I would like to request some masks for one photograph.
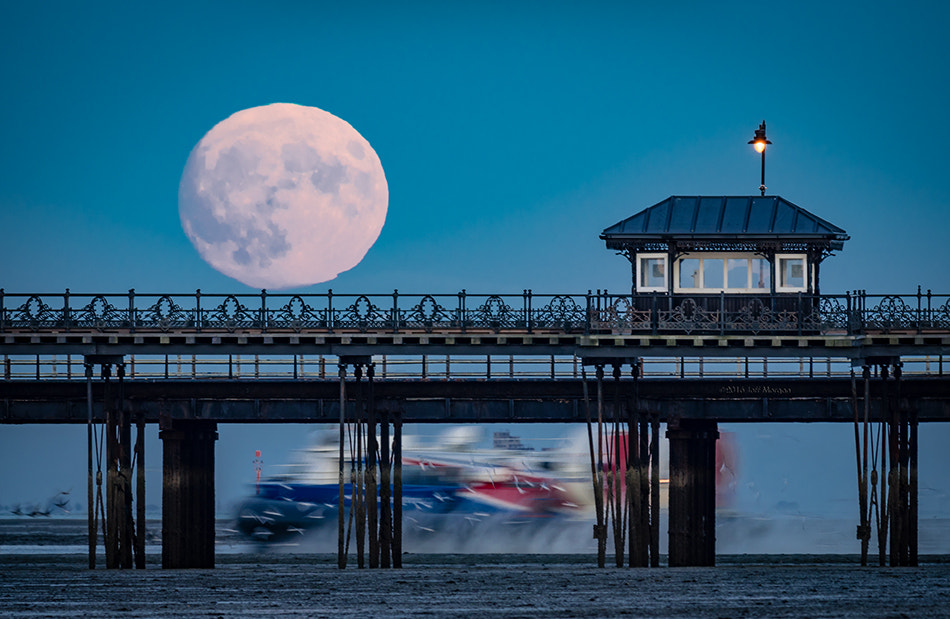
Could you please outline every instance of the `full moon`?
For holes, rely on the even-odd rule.
[[[318,108],[278,103],[239,111],[213,127],[195,146],[188,158],[179,186],[179,214],[184,231],[203,259],[220,272],[252,287],[278,289],[310,285],[328,281],[359,263],[380,234],[388,209],[388,187],[380,160],[370,144],[347,122]]]

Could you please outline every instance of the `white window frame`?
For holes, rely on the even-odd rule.
[[[777,254],[775,257],[775,288],[777,292],[807,292],[811,277],[811,268],[806,254]],[[782,286],[783,267],[782,262],[786,260],[794,260],[801,259],[803,267],[803,286]]]
[[[637,254],[637,292],[668,292],[670,271],[668,261],[668,255],[664,253],[647,253],[643,254]],[[649,259],[661,259],[664,269],[664,284],[661,286],[641,286],[640,284],[643,280],[644,261]]]
[[[674,293],[709,294],[719,293],[754,294],[770,293],[770,288],[758,288],[752,287],[752,266],[751,261],[757,259],[764,259],[762,255],[746,252],[737,253],[725,252],[697,252],[682,255],[674,262]],[[703,261],[708,258],[722,260],[723,268],[723,282],[726,287],[708,288],[703,287],[705,274]],[[748,261],[746,272],[747,287],[741,288],[728,288],[728,263],[729,259],[743,259]],[[680,287],[680,267],[683,259],[696,259],[700,260],[699,269],[699,287],[695,288]]]

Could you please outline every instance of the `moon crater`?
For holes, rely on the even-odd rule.
[[[179,213],[184,231],[203,259],[218,271],[252,287],[277,289],[304,286],[328,281],[359,263],[378,237],[384,223],[388,205],[388,187],[379,158],[366,140],[348,123],[320,109],[289,104],[274,104],[240,111],[213,127],[191,151],[179,187]]]

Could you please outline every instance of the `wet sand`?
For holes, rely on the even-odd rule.
[[[14,617],[85,616],[190,617],[483,617],[950,617],[950,558],[933,556],[920,568],[860,568],[854,556],[750,556],[720,557],[716,568],[597,569],[592,555],[407,555],[401,570],[358,570],[354,564],[340,571],[333,555],[241,554],[219,556],[215,570],[161,570],[153,557],[145,571],[90,571],[82,555],[0,555],[0,615]]]

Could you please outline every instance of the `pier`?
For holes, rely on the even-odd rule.
[[[818,266],[848,239],[844,231],[778,197],[672,197],[605,230],[600,238],[631,261],[630,292],[475,294],[466,291],[450,294],[325,294],[93,293],[16,293],[0,290],[0,423],[84,423],[88,426],[90,533],[90,568],[95,566],[96,517],[106,521],[107,568],[143,567],[144,480],[140,463],[134,492],[132,460],[144,461],[144,426],[158,423],[163,444],[163,567],[213,567],[214,448],[220,423],[339,423],[339,568],[348,566],[344,542],[344,495],[352,494],[358,529],[358,566],[364,567],[363,530],[369,533],[369,568],[401,565],[401,428],[404,423],[580,422],[588,424],[599,565],[604,566],[608,527],[612,527],[618,565],[658,566],[659,441],[670,441],[669,566],[702,566],[715,564],[715,447],[720,422],[834,422],[854,424],[860,511],[857,532],[863,563],[869,562],[872,510],[876,510],[880,564],[916,565],[917,437],[919,423],[950,420],[950,295],[918,289],[907,294],[821,293]],[[106,477],[93,468],[94,430],[105,425]],[[344,470],[345,429],[355,428],[358,470]]]
[[[565,308],[563,297],[524,294],[506,324],[447,318],[443,324],[330,320],[326,326],[283,324],[258,309],[241,325],[210,319],[218,307],[199,312],[198,303],[220,297],[198,293],[189,296],[3,295],[21,301],[15,309],[37,307],[45,321],[28,322],[7,308],[0,340],[4,371],[0,387],[0,423],[107,423],[117,438],[106,448],[117,454],[134,453],[143,445],[131,442],[130,425],[160,424],[163,444],[163,566],[206,567],[213,565],[213,455],[218,423],[334,423],[358,421],[358,382],[372,385],[375,415],[405,423],[585,422],[591,406],[615,406],[636,414],[645,457],[653,452],[659,424],[666,424],[671,456],[670,565],[705,565],[714,562],[714,506],[708,501],[713,465],[709,458],[719,422],[854,422],[857,403],[862,422],[896,424],[896,486],[905,477],[908,530],[916,490],[910,483],[918,422],[950,421],[950,334],[941,321],[947,298],[921,293],[868,304],[869,294],[845,295],[842,306],[858,308],[842,315],[818,315],[825,329],[777,329],[743,333],[726,324],[698,330],[648,329],[636,334],[631,324],[617,324],[616,307],[631,305],[633,297],[603,293],[568,297],[583,311],[556,316],[560,329],[549,319],[552,303]],[[107,513],[117,513],[109,567],[128,567],[145,559],[135,553],[130,534],[132,483],[128,461],[113,457],[116,490]],[[138,307],[94,320],[65,308],[77,298],[106,311],[120,298],[154,304],[170,298],[181,313],[178,321],[148,322]],[[282,306],[297,302],[302,308],[335,301],[334,296],[292,297],[263,293],[252,298]],[[648,509],[635,545],[656,554]],[[510,308],[512,298],[499,295],[481,298],[474,315],[490,302]],[[416,306],[438,296],[393,295]],[[648,506],[653,489],[647,461],[643,481]],[[896,299],[908,310],[886,315],[881,306],[893,307]],[[435,306],[433,311],[460,316],[460,309]],[[908,535],[904,561],[912,562],[912,535]],[[649,562],[650,553],[634,549],[639,564]],[[220,304],[242,302],[229,294]],[[448,297],[471,302],[470,295]],[[649,300],[670,303],[658,294]]]

